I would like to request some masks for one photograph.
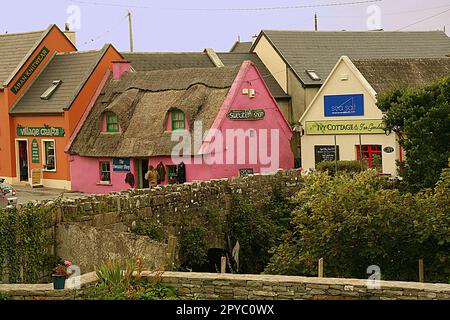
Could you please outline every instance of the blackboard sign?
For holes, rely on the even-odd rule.
[[[116,172],[130,172],[130,159],[128,158],[113,158],[113,171]]]
[[[323,145],[319,146],[315,146],[315,163],[317,164],[324,161],[335,161],[335,146],[333,145]],[[339,146],[336,146],[337,161],[338,159],[339,161]]]
[[[239,169],[239,176],[241,177],[251,175],[255,174],[254,173],[252,168],[241,168],[243,169]]]

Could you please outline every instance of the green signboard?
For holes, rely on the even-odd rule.
[[[12,87],[11,90],[14,94],[16,94],[22,89],[24,85],[29,79],[34,72],[50,52],[46,47],[43,47],[40,52],[36,55],[32,62],[28,65],[26,69]]]
[[[227,115],[230,120],[260,120],[264,118],[265,116],[265,111],[262,109],[250,109],[246,110],[233,110],[229,111]]]
[[[39,145],[37,140],[35,138],[32,142],[31,147],[31,151],[32,163],[38,163],[40,162],[39,153]]]
[[[379,119],[374,120],[348,120],[326,121],[307,121],[305,133],[308,135],[333,135],[356,134],[383,134],[385,133],[383,120]]]
[[[21,136],[42,137],[63,137],[65,133],[63,127],[52,127],[48,126],[40,127],[24,127],[18,126],[17,129],[17,136]]]

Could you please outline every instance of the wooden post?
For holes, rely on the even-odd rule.
[[[423,259],[419,259],[419,282],[424,282],[424,268]]]
[[[318,262],[318,277],[321,278],[323,277],[323,258],[320,258]]]
[[[221,273],[226,273],[226,262],[227,258],[224,256],[222,256],[221,259]]]

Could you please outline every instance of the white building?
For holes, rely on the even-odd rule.
[[[306,170],[315,168],[316,164],[322,161],[334,161],[336,153],[338,160],[359,160],[361,156],[368,161],[369,166],[377,168],[383,174],[397,175],[396,160],[403,161],[405,155],[398,142],[399,138],[396,133],[387,133],[383,128],[383,112],[376,106],[377,94],[382,94],[394,88],[422,86],[431,84],[436,79],[450,76],[450,58],[372,59],[351,60],[346,56],[342,56],[339,60],[303,115],[300,120],[303,134],[301,140],[302,167]]]

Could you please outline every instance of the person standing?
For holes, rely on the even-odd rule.
[[[149,187],[152,188],[157,186],[158,184],[158,173],[156,169],[151,165],[150,165],[148,170],[145,176],[145,179],[149,181]]]

